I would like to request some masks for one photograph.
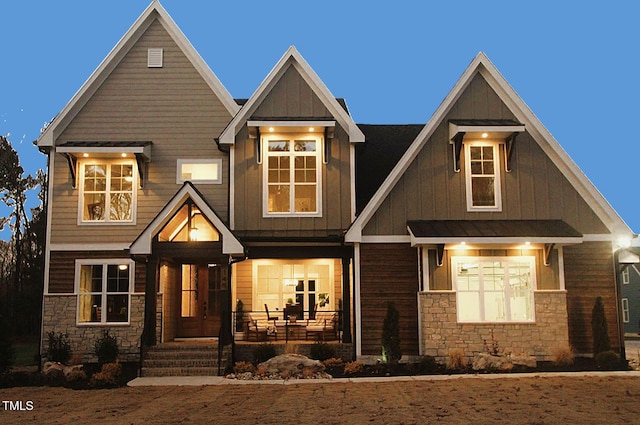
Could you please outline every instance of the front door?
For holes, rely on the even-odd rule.
[[[228,282],[228,271],[227,266],[200,264],[182,264],[181,269],[181,284],[179,285],[180,315],[178,329],[178,337],[205,337],[218,336],[220,331],[221,317],[228,294],[229,287]]]

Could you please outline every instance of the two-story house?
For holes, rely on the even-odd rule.
[[[335,97],[294,47],[289,48],[249,99],[234,100],[159,3],[154,0],[39,138],[38,147],[48,153],[49,189],[43,332],[68,332],[75,351],[90,358],[94,341],[107,329],[118,338],[125,358],[136,359],[143,347],[189,338],[218,337],[223,343],[231,342],[238,299],[246,311],[268,311],[283,320],[292,315],[304,320],[322,310],[339,312],[340,341],[353,358],[379,359],[382,322],[388,300],[400,308],[403,351],[407,357],[428,354],[444,359],[451,348],[463,349],[468,356],[483,349],[482,342],[492,331],[503,347],[547,360],[555,348],[570,344],[580,353],[590,353],[590,310],[596,296],[604,297],[614,347],[621,349],[616,240],[634,235],[484,55],[477,55],[427,125],[358,125],[352,119],[345,101]]]

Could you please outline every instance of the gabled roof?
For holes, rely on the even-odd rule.
[[[153,238],[158,234],[171,219],[184,203],[187,199],[191,199],[202,213],[220,233],[222,238],[222,253],[226,255],[237,256],[244,255],[245,251],[243,244],[239,241],[233,233],[218,216],[199,191],[188,181],[187,181],[134,241],[130,247],[130,253],[134,255],[146,255],[151,254]]]
[[[422,128],[423,124],[387,125],[357,124],[366,137],[366,143],[356,145],[356,213],[361,212],[387,176],[414,140]]]
[[[222,84],[194,48],[166,11],[160,4],[158,0],[154,0],[135,22],[62,110],[40,136],[37,141],[38,146],[53,146],[55,130],[64,130],[58,127],[68,125],[71,120],[102,84],[143,34],[156,19],[172,38],[225,107],[232,117],[240,108]]]
[[[484,53],[480,52],[473,60],[411,145],[354,222],[345,236],[346,242],[360,242],[362,235],[362,230],[373,216],[436,129],[477,74],[482,76],[514,115],[519,122],[525,125],[527,130],[551,160],[589,205],[611,233],[633,234],[633,232],[590,181],[499,72]]]
[[[228,125],[219,137],[219,143],[230,145],[235,144],[235,136],[270,91],[279,80],[290,65],[295,67],[301,76],[323,103],[333,116],[349,135],[351,143],[365,142],[365,137],[348,113],[311,68],[294,46],[290,46],[282,57],[238,113]]]

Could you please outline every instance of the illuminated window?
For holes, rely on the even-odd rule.
[[[253,304],[257,308],[267,305],[270,311],[281,311],[288,306],[297,306],[301,311],[310,312],[317,308],[327,310],[337,310],[337,305],[333,299],[332,288],[333,265],[331,260],[286,261],[272,260],[254,260],[254,285]]]
[[[266,162],[264,168],[265,193],[264,198],[264,211],[266,216],[279,215],[304,215],[319,216],[321,212],[320,197],[320,167],[321,137],[317,135],[284,135],[269,135],[264,137]]]
[[[454,286],[457,296],[457,314],[459,322],[530,322],[534,320],[534,301],[533,292],[535,288],[535,257],[452,257],[452,271]]]
[[[194,183],[203,184],[222,184],[222,159],[178,159],[177,164],[177,183],[182,183],[186,181],[190,181]]]
[[[102,161],[98,162],[81,162],[80,204],[80,221],[89,223],[133,222],[135,197],[135,168],[133,162],[115,162]]]
[[[78,323],[84,323],[88,324],[125,323],[129,322],[130,290],[133,279],[133,263],[129,260],[118,259],[114,260],[79,260],[76,267],[76,272],[78,300]]]
[[[467,209],[477,211],[501,211],[501,203],[499,161],[498,144],[489,142],[470,142],[465,144],[465,160],[466,168],[465,172],[466,180],[467,202]]]

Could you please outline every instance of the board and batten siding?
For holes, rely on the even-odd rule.
[[[361,244],[361,255],[360,270],[361,338],[361,355],[381,355],[381,343],[383,323],[387,310],[387,301],[393,301],[400,314],[400,342],[403,355],[419,355],[418,332],[418,317],[417,294],[419,290],[418,277],[417,250],[405,244]]]
[[[103,243],[132,242],[180,187],[176,182],[177,159],[222,159],[222,184],[196,186],[221,218],[226,222],[228,214],[228,154],[219,152],[214,141],[232,117],[170,36],[158,21],[154,21],[120,61],[105,81],[81,107],[62,133],[56,136],[56,144],[72,141],[151,141],[151,160],[143,189],[137,190],[137,212],[135,225],[77,225],[79,191],[72,188],[66,159],[57,153],[51,157],[54,171],[51,224],[51,243]],[[159,47],[164,49],[164,63],[162,68],[147,68],[147,49]]]
[[[593,306],[597,297],[602,297],[607,321],[608,332],[613,350],[619,350],[618,333],[618,305],[616,297],[616,281],[612,242],[586,242],[581,244],[564,247],[565,280],[569,321],[569,337],[571,345],[577,353],[588,354],[593,352],[593,336],[590,324]]]
[[[258,164],[255,139],[249,138],[246,125],[236,134],[236,142],[233,148],[235,156],[234,169],[235,182],[234,189],[234,230],[258,230],[267,232],[280,230],[295,231],[314,231],[320,234],[327,231],[347,229],[351,221],[350,146],[348,135],[342,127],[336,123],[334,138],[330,140],[330,156],[327,165],[320,161],[322,184],[321,203],[322,217],[263,217],[264,184],[263,179],[263,168],[267,163]],[[303,119],[326,118],[329,112],[319,99],[294,68],[290,67],[278,81],[253,114],[253,117],[274,119],[292,117]]]
[[[467,212],[464,149],[461,155],[461,172],[453,171],[452,147],[449,141],[449,119],[516,119],[481,75],[476,75],[415,158],[363,230],[363,234],[372,235],[407,234],[406,226],[407,220],[437,220],[442,219],[463,220],[486,219],[561,219],[582,233],[587,234],[608,233],[608,229],[527,131],[518,136],[514,146],[511,173],[506,173],[504,167],[504,149],[500,149],[500,162],[502,205],[502,212]]]

